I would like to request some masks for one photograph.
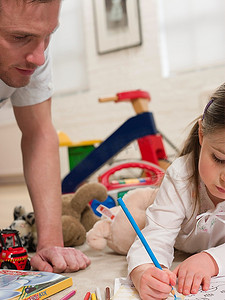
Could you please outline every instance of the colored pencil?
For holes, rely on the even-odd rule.
[[[76,291],[74,290],[70,292],[66,295],[59,300],[68,300],[69,299],[76,294]]]
[[[118,197],[118,202],[134,229],[141,241],[146,250],[155,266],[160,269],[162,270],[162,268],[155,256],[147,242],[144,236],[138,226],[131,214],[127,208],[124,202],[121,197],[119,199]],[[177,298],[174,290],[172,286],[171,294],[172,293],[175,299]]]
[[[96,294],[97,300],[102,300],[101,293],[100,294],[100,290],[97,286],[96,290]]]
[[[108,287],[106,287],[105,292],[105,300],[110,300],[110,288]]]
[[[95,293],[91,293],[91,300],[96,300],[96,294]]]
[[[84,300],[89,300],[89,299],[91,295],[91,293],[89,292],[87,292],[84,298]]]

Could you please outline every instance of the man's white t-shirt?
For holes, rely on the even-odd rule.
[[[29,83],[27,86],[19,88],[15,88],[8,86],[0,79],[0,107],[4,105],[9,98],[11,101],[13,106],[27,106],[32,105],[43,102],[52,96],[53,92],[52,74],[51,69],[51,63],[48,49],[46,49],[45,54],[46,59],[45,64],[37,68],[33,75],[32,75]]]

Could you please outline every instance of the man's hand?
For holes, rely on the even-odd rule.
[[[34,256],[31,259],[31,265],[34,269],[47,272],[62,273],[68,273],[80,270],[81,269],[85,269],[91,263],[88,257],[81,252],[81,251],[74,248],[54,247],[50,247],[48,248],[44,248],[36,252]]]
[[[205,252],[203,252],[191,256],[184,261],[175,268],[173,272],[177,275],[178,279],[178,292],[188,296],[190,293],[195,294],[198,292],[200,285],[202,285],[202,289],[205,291],[209,290],[211,277],[218,274],[218,267],[215,261],[212,256]]]

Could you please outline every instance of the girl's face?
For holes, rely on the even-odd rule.
[[[225,201],[225,128],[217,130],[215,133],[209,134],[205,136],[202,135],[201,124],[200,120],[199,133],[199,140],[201,147],[200,155],[199,160],[199,173],[202,180],[206,186],[208,194],[211,199],[215,205],[220,202]]]

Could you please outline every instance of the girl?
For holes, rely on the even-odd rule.
[[[194,125],[179,157],[172,164],[167,171],[153,205],[147,209],[147,223],[143,233],[147,239],[152,250],[160,264],[164,267],[165,271],[160,270],[152,264],[146,251],[137,238],[128,253],[128,271],[133,282],[139,292],[141,299],[145,300],[167,298],[171,290],[171,286],[175,285],[178,278],[178,292],[185,295],[197,293],[201,284],[204,291],[209,289],[211,277],[217,275],[225,275],[225,155],[225,82],[218,89],[207,104],[202,117]],[[173,272],[169,271],[174,257],[174,247],[179,250],[194,254],[176,267]]]

